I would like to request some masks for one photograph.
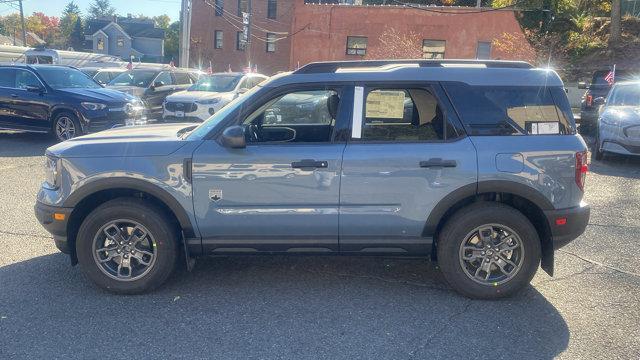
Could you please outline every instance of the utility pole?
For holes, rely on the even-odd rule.
[[[252,66],[251,61],[251,33],[252,11],[252,0],[247,0],[247,12],[243,12],[242,16],[243,20],[243,37],[246,55],[247,66],[250,70]]]
[[[23,8],[22,0],[19,0],[19,9],[21,21],[22,33],[23,46],[27,47],[26,33],[25,22]]]
[[[179,59],[179,67],[189,67],[190,47],[190,40],[191,18],[191,5],[192,5],[190,0],[182,0],[181,7],[181,29],[180,36]]]

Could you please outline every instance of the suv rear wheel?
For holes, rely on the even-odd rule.
[[[82,130],[81,125],[76,116],[69,112],[63,112],[56,115],[53,122],[53,127],[52,131],[57,141],[62,142],[78,136],[82,136]]]
[[[458,292],[468,297],[482,299],[492,299],[511,296],[529,283],[535,274],[540,261],[540,242],[535,229],[529,220],[519,211],[504,204],[487,202],[482,202],[471,205],[457,212],[444,226],[437,244],[438,261],[447,282]]]
[[[165,282],[175,269],[179,251],[177,226],[159,209],[141,200],[124,198],[109,201],[101,205],[89,214],[80,227],[76,244],[78,260],[84,274],[100,287],[109,291],[127,294],[142,293],[153,289]]]

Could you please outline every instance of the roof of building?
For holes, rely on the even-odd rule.
[[[128,17],[117,17],[119,18],[99,19],[93,19],[88,21],[87,24],[86,33],[91,35],[106,27],[113,22],[121,28],[131,37],[139,37],[164,39],[165,35],[165,30],[160,28],[156,28],[152,20],[130,18]]]

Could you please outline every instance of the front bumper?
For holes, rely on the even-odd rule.
[[[84,133],[91,133],[100,131],[110,129],[117,125],[127,125],[127,121],[134,121],[138,122],[147,120],[147,111],[130,115],[128,115],[123,111],[113,111],[103,110],[101,111],[86,111],[81,113],[81,117]]]
[[[73,209],[48,205],[37,200],[35,207],[35,215],[39,222],[47,231],[53,235],[54,241],[57,248],[62,252],[68,254],[70,253],[70,249],[68,245],[67,234],[67,226],[70,215]],[[53,216],[58,214],[58,220]]]
[[[581,235],[585,230],[589,220],[590,214],[590,206],[583,202],[579,206],[565,209],[543,211],[550,227],[554,250],[564,246]]]
[[[176,116],[176,112],[165,109],[163,109],[163,113],[162,117],[164,121],[173,122],[182,122],[186,121],[195,122],[202,122],[206,120],[219,110],[216,105],[209,105],[197,104],[194,111],[187,112],[183,112],[181,117]]]
[[[619,126],[606,124],[601,121],[599,125],[599,138],[601,142],[601,150],[626,155],[640,155],[640,138],[638,129],[640,125],[635,125],[623,127]]]

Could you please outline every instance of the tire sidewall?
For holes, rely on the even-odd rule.
[[[53,136],[58,142],[62,142],[68,140],[59,138],[56,129],[58,120],[62,117],[66,117],[72,120],[76,130],[75,131],[74,138],[83,135],[82,127],[78,118],[74,114],[66,111],[59,113],[54,117],[51,130]]]
[[[77,237],[76,246],[78,261],[83,272],[86,276],[100,287],[112,292],[133,294],[149,291],[163,283],[174,270],[178,251],[176,229],[163,213],[152,207],[133,200],[112,200],[100,206],[88,215],[80,227]],[[143,277],[134,281],[119,281],[111,278],[102,272],[95,262],[93,255],[93,240],[99,230],[107,223],[118,219],[126,219],[133,220],[145,226],[152,235],[156,243],[156,259],[151,270]]]
[[[540,262],[540,241],[535,229],[529,220],[517,210],[505,205],[496,203],[488,204],[473,205],[458,212],[449,220],[441,232],[441,236],[438,242],[438,262],[446,280],[453,288],[467,297],[483,299],[492,299],[511,296],[529,283],[535,274]],[[521,239],[524,250],[524,257],[522,265],[515,277],[505,283],[493,286],[478,284],[466,275],[460,263],[459,256],[460,246],[469,232],[478,227],[487,224],[496,224],[503,225],[513,230]]]

